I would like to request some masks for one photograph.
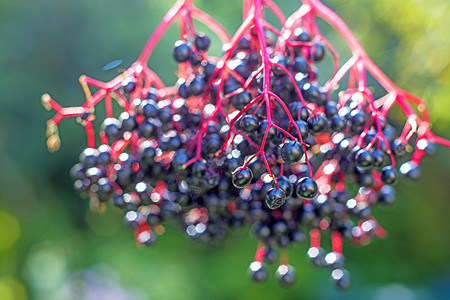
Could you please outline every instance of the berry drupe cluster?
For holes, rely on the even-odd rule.
[[[164,231],[164,221],[175,218],[191,239],[202,242],[221,240],[234,228],[249,226],[258,242],[255,256],[249,267],[250,278],[260,283],[268,277],[266,264],[279,263],[275,276],[283,287],[295,283],[295,270],[287,261],[290,244],[310,242],[307,256],[315,266],[329,268],[332,280],[338,288],[349,288],[350,278],[344,267],[343,245],[346,240],[362,246],[375,237],[385,237],[385,232],[372,215],[373,206],[391,204],[395,197],[394,186],[400,174],[413,179],[419,176],[419,164],[424,156],[433,152],[436,144],[450,146],[450,142],[434,135],[430,128],[428,112],[422,100],[399,88],[372,62],[346,25],[334,12],[317,0],[304,0],[302,6],[287,19],[272,0],[244,0],[244,21],[231,37],[213,18],[193,5],[193,0],[178,0],[163,19],[134,63],[117,77],[106,83],[84,76],[79,77],[87,100],[80,107],[63,108],[46,94],[42,97],[43,105],[57,113],[47,124],[48,148],[56,151],[60,145],[57,125],[65,118],[75,116],[87,132],[87,144],[71,172],[76,190],[90,198],[91,207],[102,210],[110,202],[124,211],[125,223],[133,229],[139,245],[152,245]],[[148,66],[148,59],[160,39],[177,19],[180,26],[180,36],[169,53],[178,65],[177,81],[167,87]],[[352,53],[350,60],[340,64],[338,53],[320,31],[316,21],[318,17],[328,22],[346,41]],[[196,31],[194,19],[202,22],[218,35],[222,43],[223,55],[216,58],[207,54],[212,40],[205,33]],[[399,107],[406,119],[403,129],[399,130],[389,122],[388,113],[394,105]],[[334,72],[330,79],[318,81],[319,68],[328,54],[332,56]],[[106,108],[106,115],[96,135],[94,125],[95,107],[103,102]],[[372,76],[384,89],[378,98],[368,84],[368,76]],[[282,26],[272,25],[265,17],[264,9],[272,11]],[[331,249],[322,248],[323,233],[331,238]],[[112,101],[119,103],[121,111],[113,111]]]

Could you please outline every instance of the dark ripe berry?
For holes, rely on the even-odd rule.
[[[97,188],[96,192],[99,197],[99,199],[101,202],[105,202],[109,200],[114,190],[108,179],[103,177],[104,178],[100,178],[97,183]]]
[[[332,271],[330,279],[339,289],[344,290],[348,289],[350,287],[351,283],[349,273],[344,269],[336,269]]]
[[[149,142],[145,142],[141,144],[140,149],[140,160],[142,163],[149,164],[149,165],[153,163],[154,163],[154,159],[156,155],[156,150]]]
[[[222,148],[223,142],[221,139],[219,134],[213,133],[212,134],[208,134],[204,139],[202,143],[202,151],[204,155],[210,156],[214,154]]]
[[[125,204],[124,200],[123,195],[119,194],[119,195],[116,194],[113,198],[113,204],[117,207],[122,209],[125,208]]]
[[[189,89],[192,95],[197,96],[202,94],[206,87],[205,77],[202,75],[198,75],[190,82],[189,87]]]
[[[202,161],[196,161],[192,166],[192,174],[194,177],[201,178],[204,176],[208,167],[206,163]]]
[[[384,184],[391,185],[395,183],[397,178],[396,172],[394,168],[391,166],[387,166],[383,168],[381,172],[381,179]]]
[[[277,177],[278,187],[284,191],[286,199],[291,197],[294,191],[294,189],[288,178],[285,176]],[[275,181],[273,181],[274,187],[276,187]]]
[[[289,265],[283,264],[277,268],[276,272],[276,276],[280,284],[284,287],[289,287],[294,284],[296,276],[295,275],[295,271],[293,267]]]
[[[135,187],[135,191],[138,193],[141,204],[146,205],[148,205],[152,203],[150,196],[152,190],[150,186],[144,182],[138,182]]]
[[[251,72],[247,65],[246,61],[242,60],[235,60],[236,64],[234,65],[232,69],[239,75],[244,78],[246,78],[250,76]]]
[[[100,165],[105,166],[112,162],[111,161],[110,147],[107,145],[102,145],[98,148],[99,152],[97,159],[97,163]]]
[[[300,133],[302,141],[304,141],[308,138],[309,132],[309,128],[308,123],[302,120],[297,120],[295,122]],[[294,125],[293,127],[292,125],[290,132],[290,134],[296,138],[299,138],[297,130]]]
[[[292,66],[292,70],[295,72],[300,72],[304,74],[308,74],[309,72],[309,66],[305,59],[302,57],[298,56],[297,58],[296,56]]]
[[[273,64],[274,63],[276,63],[283,66],[284,67],[286,67],[286,60],[284,57],[276,56],[272,59]],[[273,65],[271,69],[272,69],[273,74],[276,76],[284,76],[285,74],[285,73],[280,67]]]
[[[71,177],[75,180],[82,180],[86,178],[86,176],[85,171],[82,164],[80,163],[78,163],[71,168],[70,173]]]
[[[325,257],[325,261],[326,265],[332,269],[341,268],[344,266],[344,257],[341,253],[335,252],[329,252]]]
[[[230,76],[224,83],[223,89],[223,93],[226,94],[232,93],[240,87],[240,83],[233,77]]]
[[[371,152],[367,150],[363,149],[359,149],[355,154],[355,161],[356,165],[362,168],[367,169],[371,167],[372,167],[373,161],[373,156]]]
[[[235,109],[242,110],[245,106],[251,102],[252,98],[250,92],[246,91],[243,92],[235,95],[234,94],[231,98],[231,103]]]
[[[295,185],[296,193],[297,197],[299,197],[305,199],[312,199],[316,196],[318,192],[318,188],[317,184],[312,178],[308,177],[302,177],[297,181]]]
[[[144,102],[143,100],[140,106],[140,112],[147,118],[151,118],[156,117],[158,111],[157,104],[154,100],[145,100]]]
[[[277,252],[271,248],[266,248],[265,256],[264,257],[264,261],[269,264],[272,264],[276,262],[278,258]]]
[[[145,222],[145,217],[140,213],[136,211],[130,211],[128,212],[127,212],[124,218],[125,223],[132,228],[134,228],[134,229],[138,227],[143,223]]]
[[[345,204],[349,198],[349,194],[345,191],[339,192],[335,191],[331,191],[333,192],[330,192],[329,197],[335,200],[335,202],[343,204]]]
[[[225,175],[229,177],[231,177],[232,174],[234,170],[236,170],[242,164],[241,160],[237,158],[232,157],[225,160],[224,167]]]
[[[363,131],[365,125],[366,119],[365,113],[361,111],[356,109],[350,112],[350,127],[353,133],[359,133]]]
[[[317,267],[321,267],[325,265],[325,253],[324,249],[315,247],[311,247],[313,248],[309,248],[307,252],[307,256],[312,263]]]
[[[118,119],[114,118],[107,118],[102,122],[101,126],[101,130],[106,136],[110,141],[115,141],[121,138],[122,133],[121,128],[121,123]]]
[[[125,80],[122,84],[122,88],[124,92],[124,93],[128,94],[132,93],[135,89],[136,87],[136,83],[133,78],[132,78]]]
[[[263,266],[261,262],[255,261],[251,263],[248,270],[249,275],[252,281],[257,282],[263,282],[267,279],[268,275],[267,272]]]
[[[325,132],[327,129],[327,122],[323,115],[316,115],[315,116],[309,119],[308,121],[308,125],[311,132],[311,133],[316,134]]]
[[[241,40],[239,40],[237,47],[237,49],[242,50],[248,50],[250,47],[250,42],[247,37],[242,37]]]
[[[304,154],[304,150],[302,146],[298,141],[293,141],[289,140],[285,142],[281,148],[281,156],[284,161],[289,164],[293,164],[299,162]]]
[[[167,124],[172,121],[172,113],[170,108],[168,107],[163,107],[157,111],[157,117],[163,124]]]
[[[395,200],[395,189],[388,185],[384,185],[380,190],[378,196],[378,201],[379,203],[388,205],[393,203]]]
[[[330,128],[331,128],[333,132],[341,132],[345,130],[347,124],[345,120],[337,114],[331,117]]]
[[[174,151],[180,149],[182,145],[182,141],[179,135],[176,135],[171,137],[166,141],[165,145],[165,149],[162,151]]]
[[[180,63],[185,62],[190,59],[190,58],[192,54],[191,44],[189,42],[185,41],[177,40],[179,41],[175,42],[173,52],[173,56],[175,60],[176,61]]]
[[[382,167],[384,164],[385,160],[385,156],[383,152],[384,151],[379,150],[375,150],[372,152],[373,160],[373,167],[378,168]]]
[[[330,119],[334,116],[338,114],[338,110],[336,102],[332,101],[328,101],[325,105],[325,107],[324,111],[327,118]]]
[[[306,107],[302,107],[299,112],[299,118],[304,121],[308,121],[310,115],[308,109]],[[295,118],[297,116],[296,114]]]
[[[191,95],[190,89],[189,88],[185,80],[183,79],[181,79],[177,81],[178,87],[178,95],[182,98],[186,99],[190,97]]]
[[[147,94],[146,99],[148,100],[152,100],[156,101],[158,100],[157,91],[156,89],[152,88],[151,88],[149,92]]]
[[[244,131],[245,133],[249,135],[252,134],[258,130],[259,126],[259,122],[257,117],[250,114],[246,115],[245,115],[240,119],[239,124],[240,129]]]
[[[86,148],[80,155],[79,160],[80,162],[86,170],[87,169],[93,167],[97,165],[97,161],[99,153],[99,152],[97,149],[93,148]]]
[[[294,36],[296,41],[305,42],[310,42],[311,40],[311,38],[309,34],[301,28],[296,28],[294,31]]]
[[[202,55],[199,53],[197,53],[193,52],[190,59],[191,65],[195,67],[196,66],[200,65],[200,64],[202,61]]]
[[[245,188],[251,181],[253,177],[252,171],[248,167],[246,168],[239,168],[233,172],[232,177],[232,182],[235,187],[241,189]]]
[[[396,138],[392,144],[391,149],[397,157],[398,156],[403,156],[406,152],[406,144],[402,142],[401,142],[397,139]]]
[[[282,206],[285,202],[286,196],[284,192],[281,188],[270,188],[267,193],[265,199],[267,207],[273,210],[278,208]]]
[[[250,169],[252,170],[253,176],[253,181],[255,182],[260,179],[260,178],[266,171],[266,169],[264,165],[261,160],[261,159],[257,158],[259,159],[254,159],[249,165]]]
[[[205,76],[206,80],[208,80],[213,74],[216,68],[216,67],[215,63],[207,61],[206,62],[202,62],[203,69],[203,73]]]
[[[143,245],[148,246],[152,246],[155,242],[157,238],[157,235],[152,231],[143,231],[136,236],[136,239],[137,243]]]
[[[119,167],[115,167],[116,171],[115,178],[116,183],[123,188],[127,188],[132,182],[133,180],[134,174],[133,170],[129,167],[124,165],[119,165]]]
[[[194,42],[195,46],[198,51],[207,51],[210,45],[211,41],[209,37],[204,33],[202,33],[204,32],[200,33],[195,37]]]
[[[319,88],[317,84],[311,83],[310,84],[309,82],[304,85],[302,90],[302,94],[305,100],[309,102],[316,103],[320,102],[320,92]]]
[[[299,101],[295,101],[288,104],[289,111],[293,117],[294,119],[294,120],[298,118],[299,112],[302,107],[302,103]]]
[[[409,161],[402,164],[399,169],[401,174],[408,178],[417,180],[420,176],[420,169],[417,163],[410,161]]]
[[[326,104],[328,100],[328,94],[324,91],[321,89],[319,89],[319,98],[315,101],[318,101],[315,103],[319,106],[323,106],[326,105]]]
[[[278,236],[282,236],[283,235],[287,232],[288,228],[286,223],[282,221],[278,221],[272,226],[273,232],[274,234]]]
[[[260,122],[258,133],[259,138],[262,140],[264,136],[268,125],[268,121],[267,120],[263,120],[265,121]],[[273,127],[270,127],[270,128],[267,135],[266,141],[271,141],[275,139],[277,135],[277,129]]]
[[[137,122],[135,116],[133,116],[126,112],[124,112],[120,115],[119,120],[121,123],[121,127],[124,131],[128,131],[130,132],[136,129],[137,127]]]
[[[172,160],[171,164],[174,169],[179,171],[184,169],[184,164],[185,164],[189,161],[189,157],[187,153],[182,149],[178,151],[177,151],[175,155]]]
[[[158,128],[156,124],[154,124],[153,119],[145,119],[139,124],[138,128],[139,136],[142,137],[147,138],[151,138],[156,137],[158,132]]]
[[[311,49],[312,53],[311,58],[312,59],[316,62],[322,61],[325,55],[325,49],[324,45],[320,42],[317,42]]]

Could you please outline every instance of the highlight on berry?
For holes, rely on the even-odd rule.
[[[364,245],[377,237],[382,238],[387,234],[372,214],[372,207],[394,203],[394,186],[400,175],[412,179],[419,178],[422,158],[433,152],[436,144],[450,146],[450,142],[434,135],[431,130],[426,105],[422,100],[396,86],[369,58],[350,30],[336,14],[318,0],[309,0],[287,18],[272,0],[244,0],[244,21],[231,37],[215,19],[196,7],[191,0],[178,0],[155,30],[137,59],[131,66],[109,82],[102,82],[83,75],[79,80],[87,100],[78,107],[62,107],[46,93],[42,98],[43,107],[56,113],[47,123],[48,148],[53,151],[60,147],[58,125],[64,119],[75,116],[86,132],[87,143],[71,171],[75,189],[88,198],[93,209],[104,210],[109,202],[124,211],[124,221],[134,232],[137,244],[151,246],[165,232],[164,223],[171,218],[178,221],[190,239],[203,243],[223,239],[235,228],[250,226],[258,244],[255,256],[248,269],[249,277],[256,282],[263,282],[269,277],[266,264],[278,263],[275,276],[282,286],[289,287],[295,283],[295,262],[288,263],[289,245],[309,242],[307,256],[313,265],[330,269],[330,279],[340,290],[350,287],[350,276],[344,265],[343,246],[348,243]],[[174,38],[171,56],[178,65],[176,82],[164,83],[148,65],[149,58],[161,38],[176,20],[181,25],[179,39]],[[346,62],[340,62],[338,53],[317,26],[316,19],[322,19],[336,29],[347,43],[352,55]],[[202,23],[218,35],[223,52],[218,58],[207,53],[213,40],[206,33],[197,31],[195,20]],[[326,56],[332,57],[334,73],[319,84],[320,66]],[[389,120],[389,111],[397,105],[404,116],[404,127],[399,131]],[[282,26],[271,24],[265,17],[264,10],[271,10]],[[383,87],[376,95],[368,82],[369,76]],[[328,250],[322,243],[324,231],[332,239]],[[95,107],[105,105],[106,115],[96,115]],[[96,117],[103,120],[99,129],[93,124]],[[113,109],[113,101],[121,108]]]

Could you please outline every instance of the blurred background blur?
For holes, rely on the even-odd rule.
[[[53,115],[41,108],[40,95],[47,91],[63,106],[79,105],[84,101],[77,77],[83,73],[101,80],[109,80],[135,60],[148,37],[174,1],[137,0],[131,1],[113,0],[0,0],[0,110],[0,299],[282,299],[450,299],[450,150],[440,146],[436,154],[422,163],[422,179],[415,183],[402,179],[397,185],[397,202],[390,208],[378,207],[374,213],[389,233],[388,237],[361,248],[346,246],[344,250],[353,280],[353,288],[347,292],[339,292],[327,281],[329,271],[314,269],[305,258],[307,245],[292,247],[290,262],[297,270],[297,283],[291,289],[281,289],[273,276],[266,284],[258,285],[247,279],[246,270],[253,257],[256,242],[247,229],[231,234],[226,243],[206,247],[190,242],[175,224],[169,224],[165,235],[159,238],[157,245],[149,249],[136,247],[131,231],[123,225],[120,211],[111,206],[104,214],[90,213],[87,200],[79,198],[73,189],[68,172],[85,146],[85,131],[72,119],[64,120],[60,127],[62,146],[59,152],[49,153],[46,148],[45,121]],[[326,2],[347,22],[375,62],[400,86],[425,99],[429,106],[435,133],[450,139],[450,3],[446,0],[374,0],[358,1],[330,0]],[[232,33],[241,23],[241,0],[196,0],[196,5],[212,15]],[[163,39],[150,61],[150,66],[168,83],[175,81],[175,65],[168,54],[177,36],[176,25]],[[320,23],[325,34],[339,50],[345,49],[341,40],[325,24]],[[276,0],[287,16],[297,9],[300,1]],[[102,69],[107,63],[118,59],[125,60],[119,68],[107,71]],[[322,80],[329,74],[331,65],[330,61],[321,64]],[[213,39],[212,53],[220,54],[220,45]]]

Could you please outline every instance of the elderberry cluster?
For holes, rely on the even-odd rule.
[[[334,93],[341,78],[336,68],[332,78],[322,85],[318,82],[319,72],[317,66],[330,51],[336,61],[334,50],[309,17],[299,21],[286,22],[280,33],[261,21],[263,17],[256,10],[261,1],[254,1],[254,23],[244,23],[231,41],[224,44],[222,59],[208,56],[211,39],[203,33],[195,33],[190,11],[193,7],[191,2],[173,8],[167,18],[180,14],[184,32],[173,47],[172,57],[178,65],[177,82],[167,88],[147,66],[142,57],[119,77],[106,84],[82,78],[87,99],[86,106],[64,110],[47,95],[43,97],[44,104],[58,112],[48,125],[49,145],[57,145],[57,125],[64,117],[78,115],[88,134],[89,147],[83,150],[71,173],[75,181],[75,189],[90,198],[92,207],[100,209],[109,201],[124,211],[126,224],[134,229],[137,244],[152,245],[164,231],[163,222],[174,219],[192,240],[203,242],[224,239],[230,231],[243,226],[250,227],[259,245],[248,273],[253,281],[262,282],[269,276],[265,264],[280,263],[275,274],[281,285],[287,287],[295,283],[295,270],[287,261],[287,251],[290,244],[309,241],[310,245],[307,256],[316,267],[327,267],[337,288],[345,289],[350,286],[350,276],[344,268],[343,243],[347,241],[363,246],[376,237],[383,237],[386,233],[371,214],[375,206],[394,203],[396,193],[391,186],[397,182],[397,165],[401,174],[414,179],[420,176],[418,164],[424,155],[434,153],[433,134],[426,128],[417,128],[420,124],[416,115],[410,114],[403,130],[399,131],[387,121],[384,105],[390,101],[389,96],[375,101],[372,89],[367,88],[364,69],[356,62],[349,68],[359,85],[349,79],[349,85]],[[100,134],[102,145],[96,148],[92,130],[93,108],[104,97],[109,103],[114,96],[124,110],[115,117],[107,101],[107,118],[101,123]],[[321,245],[322,232],[330,232],[332,249],[326,250]],[[100,89],[93,97],[85,90],[90,83]],[[418,134],[413,157],[410,142],[414,132]],[[143,57],[147,57],[151,51],[146,46]],[[208,18],[197,10],[195,14]],[[317,12],[325,9],[318,5]]]

